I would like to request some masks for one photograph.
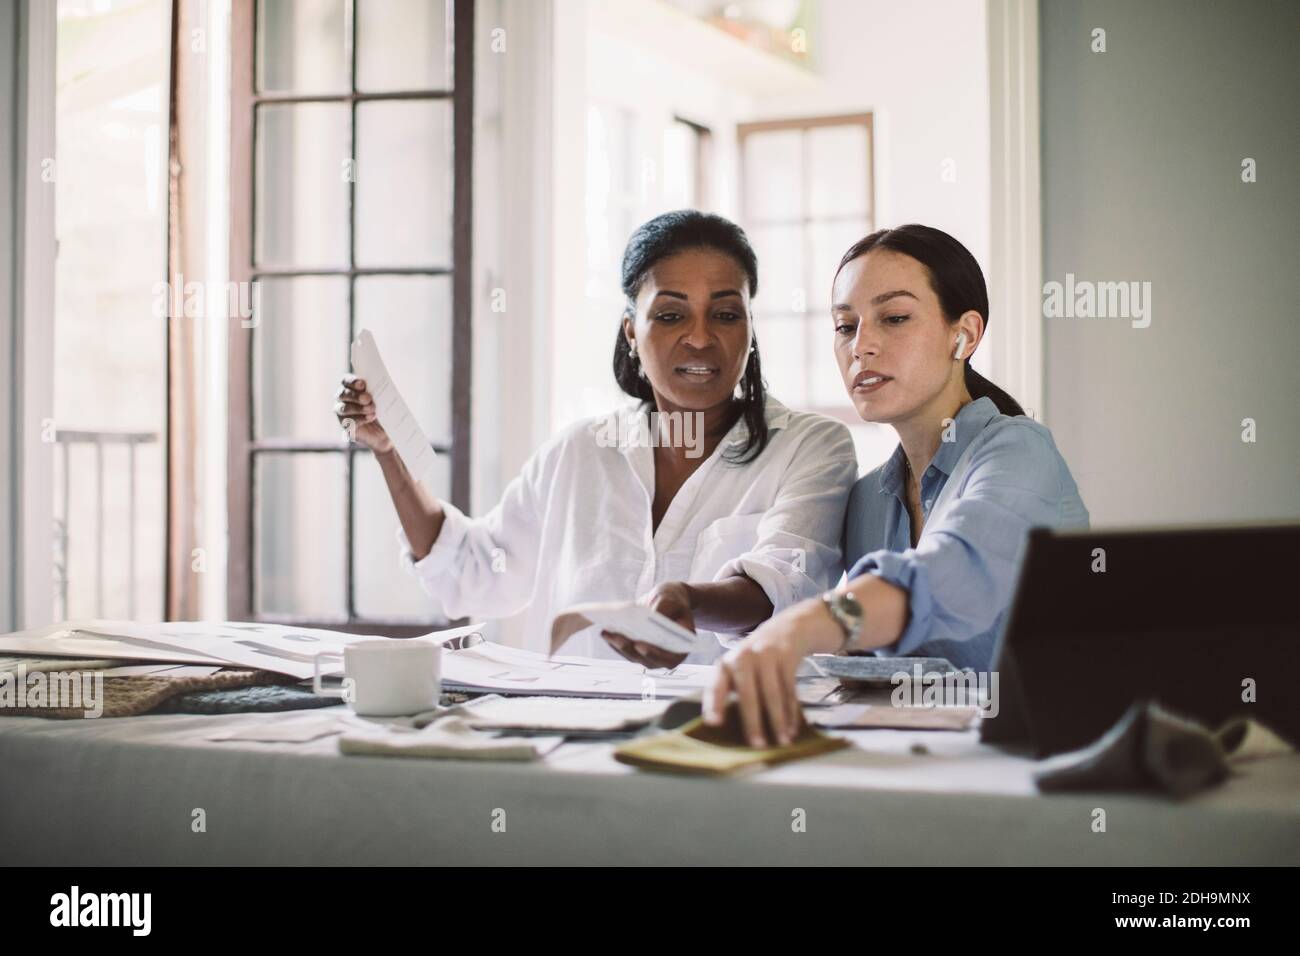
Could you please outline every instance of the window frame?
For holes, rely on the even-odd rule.
[[[357,91],[357,0],[345,1],[345,27],[350,55],[348,92],[327,94],[258,92],[255,85],[257,0],[234,0],[231,11],[230,186],[229,280],[238,284],[264,278],[336,276],[348,279],[349,341],[356,336],[355,279],[373,275],[449,276],[451,281],[451,443],[434,449],[451,457],[451,504],[468,511],[470,497],[472,329],[472,207],[474,0],[452,0],[451,83],[447,89],[407,89],[374,93]],[[448,267],[357,267],[355,262],[356,182],[349,183],[349,260],[346,268],[254,266],[254,184],[257,108],[263,105],[310,103],[343,103],[349,106],[352,159],[356,158],[357,107],[358,103],[414,99],[452,102],[452,177],[451,262]],[[228,618],[334,629],[362,628],[373,633],[402,637],[425,633],[442,622],[359,616],[356,611],[354,533],[355,455],[369,453],[354,443],[255,438],[253,432],[252,330],[230,321],[228,361],[228,491],[229,541],[227,565]],[[345,455],[346,492],[344,585],[346,592],[346,619],[314,619],[293,614],[257,613],[254,603],[254,565],[256,490],[252,485],[254,456],[264,453]],[[346,358],[346,343],[340,343],[340,359]]]
[[[736,135],[738,182],[738,204],[741,220],[746,229],[770,225],[798,226],[801,231],[801,240],[805,248],[805,268],[811,267],[811,256],[807,255],[810,226],[835,220],[808,215],[810,181],[806,171],[808,160],[808,131],[818,128],[836,126],[860,126],[866,129],[868,147],[865,166],[867,179],[865,193],[867,204],[865,215],[869,233],[877,228],[875,192],[874,157],[876,144],[872,112],[864,112],[811,117],[767,120],[737,124]],[[746,162],[746,142],[751,135],[786,131],[799,132],[801,139],[801,161],[805,168],[805,175],[800,176],[802,214],[798,219],[764,222],[754,221],[747,206],[749,173]],[[863,424],[850,407],[809,406],[806,410],[841,420],[852,425]],[[812,311],[804,312],[805,321],[813,321]],[[808,276],[804,274],[805,288],[813,288]],[[782,310],[778,315],[798,315],[790,310]],[[805,367],[806,382],[810,373]]]
[[[695,175],[693,186],[694,199],[693,208],[705,210],[710,207],[711,194],[713,151],[714,145],[713,132],[710,127],[678,114],[673,115],[673,125],[680,125],[690,129],[695,135],[694,146]]]

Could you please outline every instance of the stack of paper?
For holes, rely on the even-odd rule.
[[[174,622],[154,624],[94,621],[36,635],[22,633],[0,637],[0,654],[195,665],[234,666],[266,670],[302,679],[312,677],[314,659],[319,653],[341,653],[347,644],[363,640],[399,640],[375,636],[253,622]],[[681,665],[672,669],[653,669],[625,661],[562,656],[552,657],[487,641],[452,650],[453,638],[480,632],[481,623],[431,633],[415,640],[430,640],[450,646],[443,654],[442,677],[448,689],[511,695],[662,699],[702,692],[712,679],[712,668],[705,665]],[[323,674],[342,674],[343,666],[335,658],[321,668]]]
[[[486,642],[445,653],[443,657],[443,687],[474,692],[495,692],[500,694],[626,698],[673,698],[702,692],[713,680],[713,667],[706,665],[680,665],[672,669],[652,669],[628,661],[562,656],[552,657],[492,642]]]
[[[650,700],[591,699],[570,697],[508,697],[489,695],[450,709],[446,712],[460,714],[476,730],[607,733],[636,730],[657,720],[668,706],[666,701]]]
[[[365,640],[400,640],[394,638],[252,622],[174,622],[143,624],[128,622],[96,621],[66,625],[60,628],[0,636],[0,653],[106,660],[237,667],[264,670],[304,679],[312,677],[316,655],[323,653],[341,654],[347,644]],[[419,639],[441,641],[479,631],[481,624],[434,632]],[[321,670],[323,674],[341,674],[344,666],[334,657]]]

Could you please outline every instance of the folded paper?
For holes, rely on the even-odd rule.
[[[687,655],[698,652],[707,652],[715,646],[711,638],[693,632],[647,607],[627,602],[576,604],[557,615],[552,625],[551,650],[552,655],[572,636],[580,631],[593,626],[623,635],[633,641],[652,645],[670,653]]]
[[[430,442],[394,383],[380,354],[372,333],[363,328],[351,348],[351,362],[354,372],[362,378],[374,402],[377,420],[393,443],[409,473],[431,489],[435,488],[433,477],[436,455]]]

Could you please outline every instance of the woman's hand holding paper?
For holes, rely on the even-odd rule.
[[[641,598],[638,603],[666,617],[694,633],[695,626],[689,586],[683,582],[667,582],[656,587]],[[647,643],[634,641],[624,635],[609,631],[602,631],[602,636],[607,643],[627,659],[651,668],[674,668],[685,660],[686,655],[673,653]]]
[[[393,448],[393,443],[378,420],[373,398],[367,390],[365,381],[353,373],[343,377],[334,409],[341,425],[348,433],[351,439],[369,448],[377,454],[385,454]]]

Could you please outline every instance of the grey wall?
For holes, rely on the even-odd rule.
[[[1152,325],[1139,330],[1123,319],[1046,318],[1045,323],[1046,419],[1073,470],[1096,525],[1300,519],[1300,282],[1300,125],[1296,101],[1300,91],[1300,4],[1290,0],[1089,0],[1042,0],[1040,18],[1044,279],[1141,280],[1152,282]],[[1243,184],[1240,165],[1246,156],[1257,160],[1257,183]],[[1241,421],[1249,416],[1257,422],[1257,443],[1243,444]],[[1106,29],[1107,53],[1090,52],[1091,31]]]

